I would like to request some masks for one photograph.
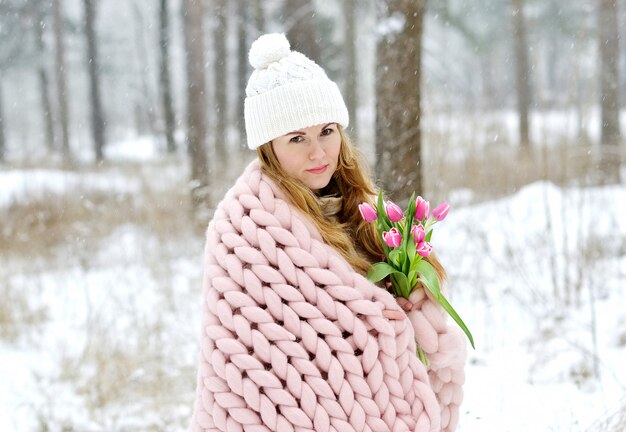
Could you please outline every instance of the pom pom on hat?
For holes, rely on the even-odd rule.
[[[256,69],[266,69],[271,63],[276,62],[287,56],[291,53],[289,41],[287,39],[284,34],[273,33],[260,36],[252,45],[249,52],[249,63]]]
[[[290,45],[284,34],[273,33],[260,36],[252,45],[249,52],[249,63],[255,68],[246,87],[246,98],[244,104],[244,115],[248,147],[253,150],[270,141],[291,131],[320,124],[335,123],[348,127],[349,115],[341,94],[336,84],[330,80],[323,69],[312,60],[301,53],[290,49]]]

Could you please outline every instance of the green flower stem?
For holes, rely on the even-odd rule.
[[[417,270],[420,274],[420,278],[428,291],[433,295],[435,299],[460,327],[466,335],[472,346],[475,349],[473,337],[468,328],[455,310],[441,292],[437,275],[433,267],[427,261],[420,261],[417,266]]]
[[[428,367],[430,363],[426,355],[426,354],[420,344],[416,342],[417,348],[416,347],[416,352],[417,356],[422,363],[427,367]]]

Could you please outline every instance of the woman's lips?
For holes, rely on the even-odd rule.
[[[324,166],[312,169],[306,171],[314,174],[320,174],[325,172],[328,166],[329,165],[324,165]]]

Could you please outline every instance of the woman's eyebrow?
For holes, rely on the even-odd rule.
[[[299,131],[294,131],[286,133],[284,136],[295,134],[303,135],[307,134],[303,131],[297,130]],[[337,124],[334,122],[332,122],[325,125],[321,128],[321,130],[325,129],[329,126]]]

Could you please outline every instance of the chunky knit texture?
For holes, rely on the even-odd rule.
[[[388,320],[382,314],[384,309],[402,310],[393,296],[356,273],[339,254],[323,242],[319,234],[301,213],[290,205],[283,194],[270,179],[261,173],[258,161],[254,161],[247,168],[219,205],[207,231],[203,288],[203,326],[196,398],[191,427],[192,431],[280,431],[338,431],[452,431],[456,426],[461,401],[465,352],[464,340],[456,329],[447,326],[444,312],[420,291],[413,296],[407,320]],[[432,360],[428,371],[416,356],[415,336]]]

